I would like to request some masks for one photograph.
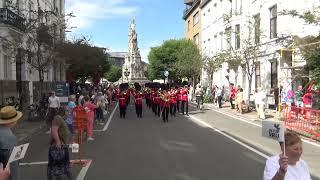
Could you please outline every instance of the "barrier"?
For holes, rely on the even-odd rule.
[[[77,143],[79,144],[79,148],[78,155],[79,163],[81,163],[82,155],[82,144],[84,133],[87,127],[87,115],[85,110],[84,107],[80,106],[76,106],[73,110],[73,126],[76,130],[77,129],[78,136],[77,137]]]
[[[311,108],[307,108],[305,107],[301,108],[293,106],[286,107],[283,111],[283,120],[284,118],[286,128],[297,132],[298,133],[306,135],[313,139],[319,139],[320,137],[320,110],[316,110]]]

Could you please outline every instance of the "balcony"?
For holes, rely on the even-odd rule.
[[[24,25],[25,19],[20,16],[12,11],[6,8],[0,8],[0,23],[2,23],[10,25],[18,29],[23,32],[25,31],[25,23]]]

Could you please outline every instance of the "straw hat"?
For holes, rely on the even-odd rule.
[[[17,121],[22,117],[22,113],[20,111],[16,111],[16,109],[12,106],[7,106],[3,107],[0,111],[0,125],[3,124],[9,124]]]

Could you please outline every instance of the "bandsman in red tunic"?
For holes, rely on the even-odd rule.
[[[186,85],[185,87],[180,90],[181,100],[182,101],[181,108],[182,113],[183,115],[185,111],[187,116],[188,114],[188,89]]]
[[[162,108],[162,116],[163,122],[168,122],[168,118],[170,103],[170,94],[165,90],[164,89],[161,93],[161,94],[160,98],[161,96]]]
[[[161,102],[160,91],[156,91],[154,99],[155,114],[156,115],[159,117],[160,117],[161,106]]]
[[[180,92],[182,88],[180,87],[178,88],[177,89],[177,96],[176,94],[177,98],[177,104],[176,102],[177,111],[180,112],[180,106],[181,102],[180,104],[181,100],[182,97]]]
[[[120,118],[125,118],[126,113],[127,101],[127,96],[125,91],[121,91],[119,95],[118,96],[119,105],[120,113]]]
[[[171,116],[175,116],[176,112],[177,100],[177,89],[176,89],[173,87],[172,87],[169,93],[170,97],[170,114]]]
[[[136,91],[134,94],[135,99],[135,103],[136,113],[138,118],[142,118],[142,104],[143,100],[142,102],[143,97],[143,93],[139,92],[141,91]]]

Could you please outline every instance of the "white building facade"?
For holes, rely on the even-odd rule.
[[[6,98],[12,96],[16,97],[23,96],[26,98],[27,104],[33,103],[34,99],[34,94],[38,92],[36,83],[40,81],[39,72],[28,63],[29,58],[28,51],[30,51],[30,46],[25,29],[29,19],[35,19],[39,8],[44,12],[53,12],[48,16],[40,21],[50,27],[49,31],[52,38],[52,45],[54,46],[58,41],[60,42],[64,41],[65,35],[65,31],[60,22],[65,13],[65,0],[12,0],[11,2],[7,0],[2,0],[0,3],[0,91],[0,104],[5,104]],[[49,90],[50,86],[53,87],[54,82],[61,81],[65,81],[65,70],[66,64],[62,61],[54,61],[48,67],[44,73],[43,81],[45,86],[44,91]],[[13,43],[17,46],[8,46]]]
[[[296,51],[289,51],[285,49],[284,44],[293,36],[298,36],[303,37],[309,35],[318,35],[320,28],[305,24],[303,20],[286,15],[280,15],[285,10],[295,10],[302,12],[313,8],[320,5],[319,1],[315,0],[271,0],[267,1],[259,0],[254,1],[248,0],[211,0],[202,6],[201,13],[202,11],[202,54],[211,57],[224,50],[232,46],[233,51],[242,52],[245,45],[243,41],[246,39],[252,39],[259,48],[259,54],[255,72],[254,71],[251,87],[251,94],[256,88],[260,87],[269,93],[273,89],[278,88],[281,86],[285,88],[294,88],[300,83],[295,76],[294,71],[298,71],[306,63]],[[244,90],[244,94],[248,94],[249,85],[248,79],[241,66],[239,66],[237,73],[229,69],[227,63],[223,63],[220,69],[214,75],[212,81],[213,85],[228,87],[230,82],[241,86]],[[205,71],[203,70],[201,79],[201,83],[207,84],[208,77]],[[295,79],[296,83],[292,82]]]

